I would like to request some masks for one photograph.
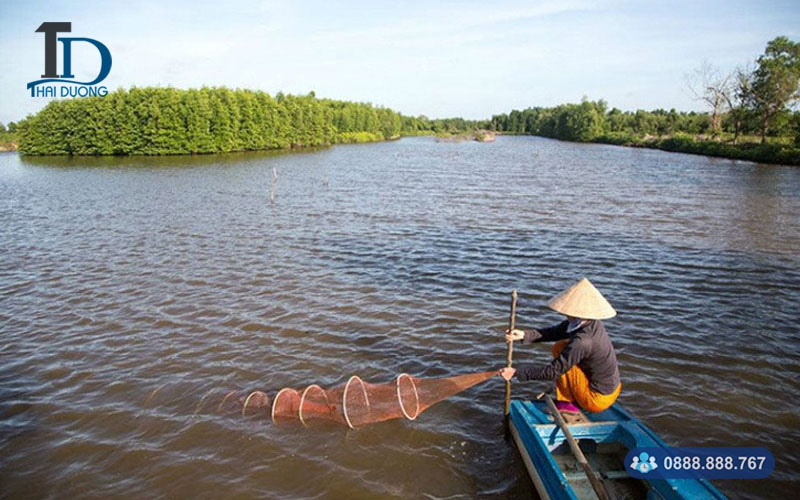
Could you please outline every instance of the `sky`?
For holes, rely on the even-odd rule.
[[[320,97],[369,102],[412,115],[481,119],[513,109],[601,99],[623,110],[670,108],[686,111],[704,109],[686,88],[686,76],[706,61],[725,71],[754,62],[768,41],[781,34],[800,41],[800,1],[624,1],[620,0],[498,1],[286,1],[282,0],[214,1],[70,1],[0,0],[0,122],[16,121],[42,108],[51,98],[32,98],[25,85],[44,74],[44,34],[34,32],[42,22],[71,21],[72,33],[58,35],[93,38],[108,46],[114,63],[104,85],[111,89],[153,85],[178,87],[223,86],[289,93],[314,92]],[[89,44],[76,45],[72,57],[75,76],[93,78],[99,70],[100,58]]]

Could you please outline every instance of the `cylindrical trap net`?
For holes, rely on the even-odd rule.
[[[272,401],[271,418],[274,423],[298,421],[305,426],[314,421],[324,421],[335,422],[353,428],[392,419],[403,418],[414,420],[424,411],[434,404],[486,380],[495,375],[496,371],[490,371],[436,379],[420,379],[407,374],[401,374],[390,383],[382,384],[367,383],[357,376],[351,376],[344,385],[326,390],[317,385],[311,385],[299,390],[288,388],[281,389]],[[258,394],[258,401],[263,404],[264,399]]]

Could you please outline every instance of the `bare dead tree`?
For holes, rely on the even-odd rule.
[[[722,118],[725,112],[730,109],[730,104],[732,100],[733,89],[731,84],[733,77],[733,73],[725,74],[705,60],[694,72],[685,76],[686,86],[694,98],[707,104],[711,109],[711,122],[712,136],[716,137],[721,130]]]
[[[752,76],[753,70],[751,65],[737,67],[731,74],[730,91],[725,93],[724,95],[734,129],[734,136],[731,143],[735,146],[742,131],[744,121],[752,100]]]

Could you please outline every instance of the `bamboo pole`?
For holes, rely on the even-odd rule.
[[[547,394],[545,394],[547,404],[553,414],[554,420],[561,429],[565,436],[567,442],[573,454],[580,464],[583,470],[590,482],[595,492],[600,500],[611,500],[611,498],[600,480],[591,468],[585,456],[579,447],[577,442],[569,430],[568,426],[561,415],[551,397]]]
[[[516,306],[517,300],[517,290],[513,289],[511,296],[511,303],[509,325],[509,332],[515,329]],[[504,415],[507,421],[510,410],[511,392],[511,384],[510,380],[506,380],[505,385],[505,396]],[[512,367],[513,345],[513,340],[507,343],[507,363],[506,367]]]

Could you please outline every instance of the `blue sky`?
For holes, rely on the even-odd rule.
[[[44,68],[44,36],[34,32],[43,21],[71,21],[73,37],[95,38],[109,47],[113,58],[112,71],[104,83],[110,88],[155,85],[186,88],[213,85],[299,93],[314,90],[318,96],[372,102],[412,115],[482,117],[514,109],[601,98],[622,109],[652,108],[703,109],[685,90],[684,76],[706,60],[725,70],[753,61],[777,34],[800,40],[800,1],[574,1],[478,2],[396,1],[312,2],[271,0],[259,1],[20,1],[0,0],[0,123],[17,120],[47,104],[48,98],[31,98],[25,83],[39,78]],[[91,78],[98,72],[99,58],[88,45],[73,54],[73,69]]]

